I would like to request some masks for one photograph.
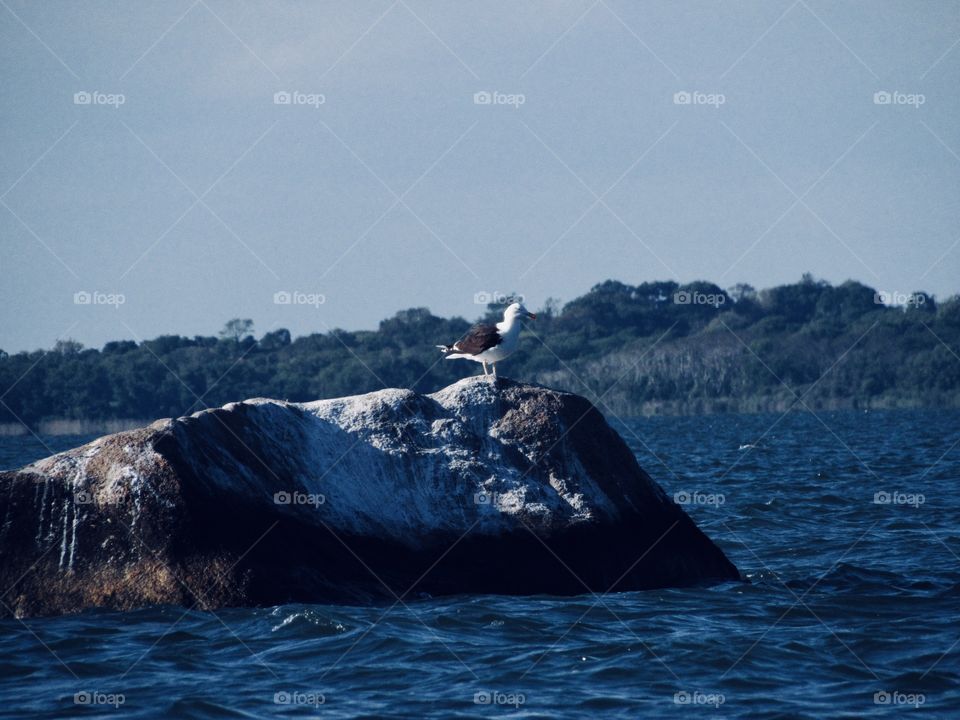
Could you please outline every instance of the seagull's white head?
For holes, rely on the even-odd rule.
[[[515,302],[507,307],[504,312],[504,320],[509,322],[519,317],[524,317],[532,319],[536,319],[536,314],[528,311],[522,303]]]

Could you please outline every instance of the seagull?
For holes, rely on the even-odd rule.
[[[504,310],[503,321],[494,325],[482,323],[474,325],[463,338],[450,345],[436,345],[447,359],[467,358],[483,364],[484,375],[488,375],[488,363],[490,364],[493,376],[496,376],[496,363],[506,358],[517,349],[521,327],[519,318],[524,317],[535,319],[536,315],[530,312],[520,303],[513,303]]]

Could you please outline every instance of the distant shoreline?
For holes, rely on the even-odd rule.
[[[751,415],[768,413],[838,411],[873,411],[927,409],[960,409],[960,398],[936,403],[925,403],[917,399],[888,397],[858,398],[806,398],[802,404],[793,396],[785,398],[763,397],[740,399],[729,398],[697,399],[682,401],[645,401],[638,412],[626,413],[627,417],[644,417],[661,416],[670,417],[739,414]]]
[[[646,401],[622,411],[613,403],[608,403],[612,407],[600,407],[601,411],[613,421],[638,417],[672,417],[743,414],[748,415],[768,413],[838,411],[875,411],[925,409],[960,409],[960,398],[945,398],[943,402],[925,403],[917,399],[897,397],[849,398],[810,398],[804,400],[805,406],[797,402],[795,397],[765,397],[738,398],[703,398],[679,401]],[[55,418],[40,421],[36,427],[29,428],[21,423],[0,423],[0,437],[17,437],[33,434],[59,436],[99,434],[104,435],[145,427],[160,418],[140,419],[125,418],[101,420]]]
[[[55,436],[101,434],[110,434],[143,427],[151,424],[155,420],[139,419],[124,419],[84,420],[60,418],[39,421],[36,427],[30,428],[21,423],[0,423],[0,437],[15,437],[33,434]]]
[[[725,290],[712,283],[649,282],[634,286],[610,280],[563,305],[548,299],[524,331],[521,349],[501,371],[510,377],[580,394],[613,417],[783,412],[794,406],[811,411],[872,408],[960,407],[960,295],[940,300],[918,290],[904,295],[906,305],[886,305],[890,295],[852,280],[836,286],[806,275],[798,283],[758,290],[741,284]],[[141,418],[170,417],[255,396],[302,401],[359,394],[389,387],[426,391],[447,386],[479,369],[460,362],[443,362],[434,344],[465,336],[471,327],[467,319],[438,317],[422,306],[399,311],[373,331],[330,330],[294,338],[286,328],[273,329],[256,340],[251,319],[233,318],[216,337],[165,335],[149,340],[116,340],[96,349],[62,338],[52,350],[0,355],[0,389],[8,388],[0,406],[1,433],[23,434],[24,426],[52,434],[108,432],[146,424]],[[502,318],[502,303],[489,302],[484,320]]]

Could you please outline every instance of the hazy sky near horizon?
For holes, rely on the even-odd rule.
[[[336,3],[165,0],[147,3],[1,1],[0,56],[5,101],[0,109],[0,348],[10,352],[51,346],[63,336],[97,347],[112,339],[216,333],[230,317],[254,318],[258,334],[284,326],[297,335],[337,328],[370,328],[402,307],[427,306],[436,314],[477,317],[476,293],[519,291],[535,309],[549,296],[569,301],[603,279],[744,282],[763,287],[795,281],[806,271],[835,283],[852,277],[889,293],[924,289],[943,297],[960,291],[960,2],[630,2],[623,1],[443,3],[418,0]],[[275,302],[277,292],[301,293],[289,304]]]

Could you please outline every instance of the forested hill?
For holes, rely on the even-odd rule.
[[[726,291],[709,283],[654,282],[633,286],[609,280],[563,306],[549,300],[524,333],[519,352],[499,368],[503,375],[575,391],[592,399],[604,411],[620,415],[658,412],[747,411],[847,407],[960,406],[960,297],[939,301],[919,291],[906,297],[904,306],[888,307],[883,294],[852,280],[835,287],[807,276],[798,283],[758,291],[742,284]],[[263,396],[299,401],[360,393],[388,386],[432,391],[481,368],[470,361],[442,361],[434,345],[457,337],[469,327],[467,319],[434,317],[427,308],[413,308],[382,321],[376,331],[336,331],[294,338],[282,328],[256,339],[250,321],[232,320],[218,337],[163,336],[142,342],[116,341],[94,350],[63,340],[53,350],[0,355],[0,422],[36,424],[51,418],[110,419],[176,416],[250,397]],[[499,316],[499,306],[487,305],[486,318]]]

